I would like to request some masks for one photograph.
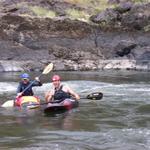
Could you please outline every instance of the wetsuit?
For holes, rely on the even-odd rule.
[[[38,81],[35,81],[27,90],[26,88],[34,81],[30,81],[26,84],[25,84],[22,82],[20,82],[18,88],[17,89],[17,93],[19,93],[23,91],[25,89],[26,89],[22,95],[23,96],[33,96],[34,94],[32,88],[32,87],[37,86],[42,86],[42,83]]]
[[[62,90],[63,86],[62,84],[58,90],[57,91],[55,87],[55,89],[53,99],[54,97],[54,101],[59,101],[60,102],[66,99],[67,98],[71,98],[71,95],[69,93],[65,92]]]

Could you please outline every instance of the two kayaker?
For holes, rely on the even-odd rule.
[[[73,98],[77,100],[81,99],[80,98],[80,96],[75,92],[67,85],[62,85],[61,83],[61,79],[59,75],[54,75],[52,78],[53,88],[49,91],[45,93],[45,98],[46,102],[55,101],[55,100],[60,101],[62,101],[66,99],[67,98]],[[32,88],[32,87],[37,86],[42,86],[42,83],[41,83],[39,78],[37,77],[35,77],[35,81],[34,82],[30,80],[30,78],[29,74],[25,73],[24,73],[19,77],[21,77],[21,81],[18,86],[17,91],[17,96],[16,98],[23,96],[33,96],[34,94]]]
[[[21,79],[21,80],[18,86],[17,91],[17,97],[24,96],[33,96],[34,94],[32,88],[32,87],[37,86],[42,86],[42,82],[41,84],[39,77],[35,77],[35,81],[34,82],[30,80],[30,78],[29,74],[25,73],[24,73],[20,75]]]
[[[49,91],[45,93],[45,98],[47,102],[54,101],[56,100],[61,102],[62,101],[66,99],[66,98],[70,98],[72,97],[77,100],[81,99],[80,98],[78,94],[72,90],[69,86],[65,85],[62,85],[61,83],[61,79],[59,75],[54,75],[52,78],[53,88]]]

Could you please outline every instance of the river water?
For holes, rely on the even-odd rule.
[[[95,92],[101,92],[105,95],[102,100],[95,100],[81,99],[79,107],[65,113],[46,116],[40,109],[32,110],[22,110],[14,108],[0,108],[0,149],[3,150],[7,149],[16,150],[90,150],[150,150],[150,77],[150,73],[146,72],[120,71],[115,72],[107,71],[102,71],[98,72],[58,72],[58,74],[62,75],[63,80],[63,84],[67,84],[80,94],[83,98],[90,93]],[[15,93],[19,78],[19,73],[0,73],[0,102],[1,104],[15,97]],[[40,79],[43,81],[43,86],[34,88],[34,92],[44,101],[44,92],[48,90],[51,86],[49,80],[53,73],[49,74],[51,75],[44,76]],[[38,73],[32,73],[32,77],[38,75]]]

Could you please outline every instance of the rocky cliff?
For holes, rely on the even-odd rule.
[[[55,70],[85,70],[108,69],[120,69],[143,70],[150,70],[150,10],[149,12],[150,3],[135,4],[131,2],[125,2],[119,3],[115,8],[108,8],[103,11],[95,13],[96,14],[90,16],[88,21],[83,19],[74,19],[68,16],[64,10],[70,8],[81,10],[86,8],[67,2],[69,1],[44,0],[28,1],[28,2],[21,0],[4,0],[0,2],[0,67],[0,71],[21,71],[25,70],[32,71],[39,70],[46,64],[53,61]],[[45,8],[48,10],[52,10],[55,12],[55,16],[51,17],[47,15],[45,16],[38,16],[33,9],[35,6],[39,8]]]

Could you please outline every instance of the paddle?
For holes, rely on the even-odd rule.
[[[53,63],[48,64],[46,67],[45,67],[43,71],[38,77],[39,78],[43,75],[45,75],[49,73],[53,68]],[[7,101],[3,104],[2,103],[1,107],[13,107],[14,105],[14,100],[11,100]],[[35,80],[31,82],[22,92],[23,93],[37,80]]]
[[[94,100],[101,100],[103,97],[103,93],[99,92],[94,92],[96,93],[92,93],[86,96],[88,97],[85,98],[89,99]],[[85,99],[84,97],[83,99]],[[81,98],[80,97],[80,99],[81,99]]]
[[[103,97],[103,93],[99,92],[95,92],[90,94],[89,93],[86,97],[82,97],[79,99],[86,99],[97,100],[101,100]],[[49,103],[59,103],[62,101],[60,100],[55,100],[57,101],[47,102],[46,102],[38,104],[32,104],[30,105],[30,104],[26,106],[36,105],[45,105]]]

